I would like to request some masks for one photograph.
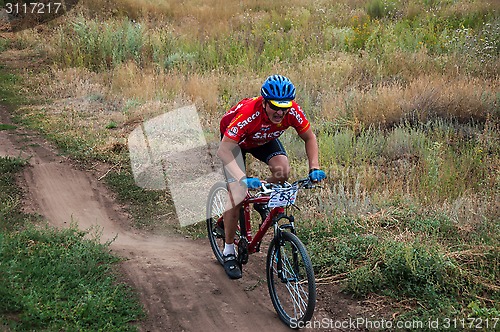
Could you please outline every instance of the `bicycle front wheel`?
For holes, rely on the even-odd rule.
[[[272,241],[268,251],[266,266],[267,280],[270,295],[273,305],[281,320],[291,328],[299,328],[301,324],[311,320],[314,311],[316,300],[316,290],[314,273],[311,261],[303,244],[297,236],[289,232],[281,232],[281,241]]]

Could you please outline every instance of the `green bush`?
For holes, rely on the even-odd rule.
[[[0,38],[0,52],[2,52],[8,49],[10,44],[10,41],[8,39]],[[4,6],[0,4],[0,7],[2,7]]]
[[[370,0],[366,5],[366,11],[368,15],[372,18],[377,19],[381,19],[385,17],[391,17],[395,16],[397,8],[397,1],[391,0]]]
[[[146,45],[145,32],[142,26],[134,23],[129,20],[124,20],[120,22],[100,22],[79,18],[73,22],[70,26],[58,29],[59,37],[57,46],[59,61],[69,66],[80,66],[95,70],[114,68],[118,65],[127,61],[133,61],[140,65],[145,61],[143,52]]]
[[[347,284],[347,289],[358,295],[366,295],[372,292],[381,292],[396,297],[424,298],[428,300],[436,299],[444,294],[457,293],[456,275],[458,275],[456,264],[441,253],[437,249],[418,242],[406,243],[387,241],[377,248],[378,255],[372,256],[371,264],[365,265],[351,272]]]

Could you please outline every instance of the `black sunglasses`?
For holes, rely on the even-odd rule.
[[[268,101],[265,102],[270,106],[270,108],[274,111],[281,111],[286,112],[291,108],[285,108],[279,107],[275,105]]]

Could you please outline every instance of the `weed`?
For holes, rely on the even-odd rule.
[[[481,304],[476,301],[471,301],[468,306],[472,311],[471,317],[476,317],[486,319],[495,319],[499,317],[500,316],[500,312],[499,310],[495,308],[491,308],[483,307]]]
[[[0,36],[0,52],[2,52],[6,50],[10,47],[10,40],[5,38],[1,38]]]
[[[112,274],[112,264],[117,261],[97,239],[91,240],[84,239],[85,234],[74,227],[64,230],[45,228],[40,229],[29,225],[23,231],[4,235],[0,244],[0,259],[3,269],[0,285],[0,292],[5,300],[0,305],[0,314],[16,313],[16,320],[7,322],[15,330],[37,329],[52,330],[98,330],[102,329],[113,330],[135,330],[129,323],[136,320],[141,312],[136,299],[130,296],[130,288],[118,282]]]
[[[105,127],[107,129],[114,129],[118,127],[118,124],[116,122],[112,121],[108,123]]]
[[[372,0],[367,3],[366,7],[366,11],[368,15],[372,18],[377,19],[381,19],[385,17],[389,17],[390,18],[395,16],[397,12],[398,1],[388,0]]]
[[[16,125],[8,124],[1,124],[0,122],[0,130],[14,130],[18,127]]]

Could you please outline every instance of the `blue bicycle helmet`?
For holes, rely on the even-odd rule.
[[[261,91],[261,95],[267,100],[277,107],[288,108],[292,106],[292,102],[295,98],[296,89],[291,81],[287,77],[280,75],[273,75],[268,77],[262,86]]]

